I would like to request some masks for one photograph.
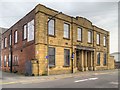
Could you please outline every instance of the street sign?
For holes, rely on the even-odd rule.
[[[46,56],[46,58],[47,60],[49,56]]]

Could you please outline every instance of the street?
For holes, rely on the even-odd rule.
[[[3,72],[2,83],[0,83],[2,86],[2,88],[118,88],[118,70],[106,70],[102,71],[94,71],[80,72],[79,74],[79,72],[75,74],[70,74],[58,75],[42,76],[30,77],[32,76],[25,77],[27,76],[13,74],[9,73]]]

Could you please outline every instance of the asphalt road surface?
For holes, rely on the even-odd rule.
[[[81,75],[81,73],[80,73],[75,76],[70,77],[62,78],[53,79],[53,78],[49,80],[44,79],[44,80],[38,78],[38,79],[33,80],[33,78],[29,77],[29,81],[28,82],[22,82],[22,79],[21,82],[15,83],[18,81],[13,82],[4,83],[4,79],[2,83],[1,82],[2,88],[118,88],[118,76],[120,77],[120,75],[118,75],[118,71],[119,70],[106,70],[101,72],[97,71],[98,72],[90,72],[90,73],[88,72]],[[7,77],[8,81],[12,79],[13,79],[12,76],[8,78]],[[41,76],[40,76],[41,78],[43,77]],[[47,77],[49,77],[48,75]],[[25,80],[27,81],[27,79]],[[21,80],[17,80],[19,81]]]

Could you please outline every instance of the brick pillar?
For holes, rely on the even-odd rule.
[[[85,51],[84,56],[85,56],[84,60],[85,64],[84,62],[84,68],[86,72],[88,69],[88,67],[87,62],[88,64],[87,60],[88,62],[87,58],[88,60],[87,55],[87,51]]]

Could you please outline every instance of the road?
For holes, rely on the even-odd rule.
[[[15,77],[13,79],[12,76],[7,78],[8,79],[3,79],[3,82],[1,83],[3,88],[118,88],[118,70],[104,70],[106,71],[101,71],[93,72],[93,71],[91,72],[79,73],[75,75],[73,75],[70,77],[60,78],[65,76],[63,75],[62,77],[62,75],[57,78],[52,77],[50,76],[46,76],[46,78],[42,78],[42,76],[40,76],[34,79],[34,77],[26,77],[26,80],[23,78],[22,79]],[[9,80],[18,80],[16,81],[12,82]],[[50,77],[52,78],[49,79],[45,79],[49,77]],[[4,82],[4,81],[8,81],[9,82]],[[22,80],[23,79],[24,79],[24,81]],[[24,76],[20,76],[22,77]],[[120,78],[120,75],[119,76]],[[15,79],[16,78],[18,79]]]

